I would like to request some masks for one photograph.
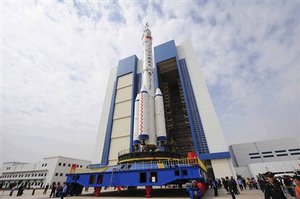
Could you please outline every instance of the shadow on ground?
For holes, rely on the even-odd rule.
[[[189,197],[186,189],[153,189],[151,193],[152,198],[153,197],[168,198],[176,198]],[[102,192],[100,193],[100,197],[130,197],[145,197],[145,190],[143,189],[139,189],[135,190],[121,190],[118,194],[117,191],[108,191]],[[83,194],[80,196],[95,196],[92,194]]]

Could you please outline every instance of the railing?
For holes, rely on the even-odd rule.
[[[183,158],[179,159],[171,159],[165,160],[149,161],[130,163],[122,164],[110,166],[104,168],[90,169],[80,169],[70,170],[69,174],[90,173],[94,173],[107,171],[108,172],[122,171],[131,170],[152,169],[160,169],[171,168],[187,166],[192,166],[199,165],[202,170],[207,171],[205,166],[203,162],[197,158],[191,158],[193,159],[186,158]]]
[[[70,169],[68,173],[68,174],[72,174],[85,173],[90,173],[99,172],[103,172],[109,167],[101,167],[103,168],[91,169],[82,168]]]
[[[130,149],[127,149],[123,150],[119,152],[118,153],[118,157],[125,154],[130,153]]]

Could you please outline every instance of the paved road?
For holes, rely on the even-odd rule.
[[[131,198],[140,199],[145,199],[144,194],[145,194],[144,190],[138,190],[134,192],[125,190],[120,192],[120,194],[111,190],[101,192],[100,198],[105,199],[112,199],[116,198],[127,199]],[[188,195],[185,190],[173,189],[154,189],[152,193],[152,198],[166,198],[187,199]],[[31,196],[32,190],[25,190],[23,195],[20,197],[16,197],[16,190],[13,194],[13,196],[9,196],[9,191],[0,191],[0,199],[11,199],[15,198],[22,199],[20,198],[27,199],[42,199],[49,198],[50,191],[45,195],[42,194],[42,190],[36,190],[35,195]],[[263,193],[259,190],[247,190],[236,196],[237,199],[263,199]],[[232,197],[226,193],[224,189],[221,189],[218,197],[214,197],[213,190],[209,190],[202,199],[229,199]],[[71,197],[64,197],[67,199],[98,199],[98,197],[94,197],[91,193],[87,192],[85,195],[76,197],[75,196]],[[293,197],[289,197],[289,199],[291,198]]]

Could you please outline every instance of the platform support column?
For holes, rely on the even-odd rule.
[[[100,194],[102,187],[96,187],[95,190],[95,196],[98,197],[100,196]]]
[[[146,195],[145,196],[146,198],[150,198],[151,196],[151,194],[152,186],[146,186],[145,189]]]

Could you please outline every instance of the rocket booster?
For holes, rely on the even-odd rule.
[[[142,78],[141,89],[135,100],[134,127],[134,132],[133,141],[136,151],[139,147],[139,145],[146,146],[156,147],[157,145],[162,146],[166,141],[166,131],[164,114],[163,97],[159,87],[154,94],[154,78],[153,73],[152,50],[152,39],[151,32],[148,28],[147,22],[143,34],[144,56],[142,74]]]

